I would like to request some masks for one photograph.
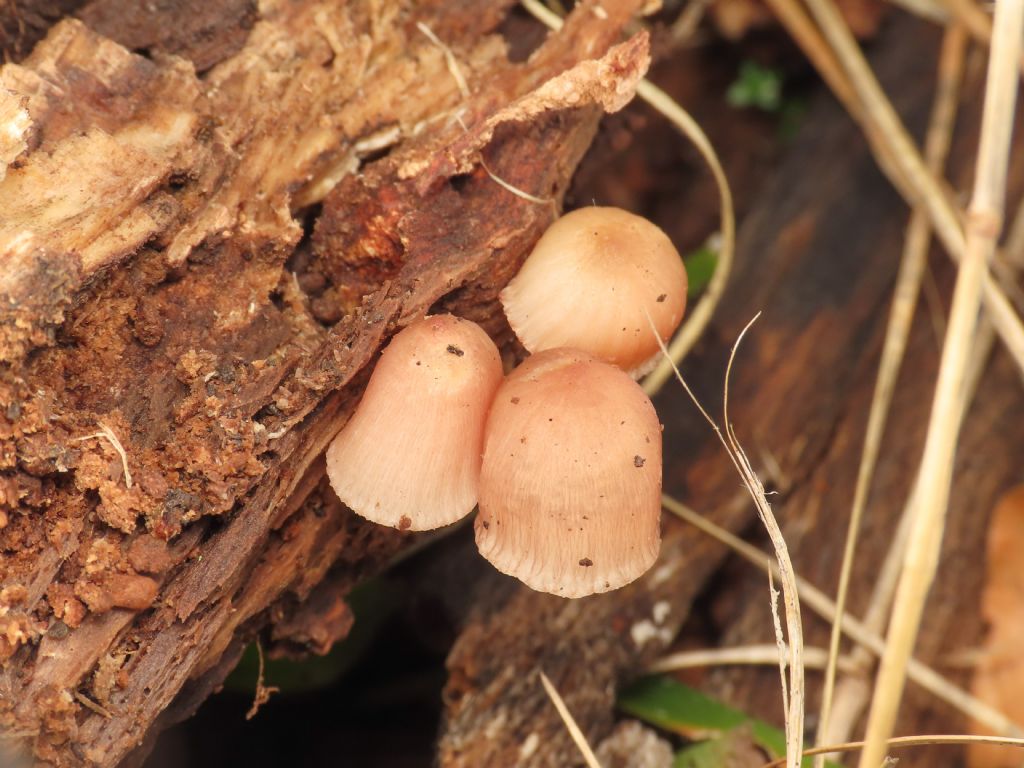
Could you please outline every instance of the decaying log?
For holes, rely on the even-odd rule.
[[[720,415],[725,355],[744,325],[761,309],[764,314],[746,338],[734,368],[730,396],[731,422],[769,489],[798,571],[823,587],[834,590],[878,355],[907,217],[906,208],[877,171],[856,127],[826,95],[807,114],[802,131],[741,229],[735,271],[704,349],[687,360],[684,371],[710,413]],[[652,571],[637,583],[611,594],[570,601],[507,586],[502,601],[482,598],[450,655],[440,762],[445,766],[510,765],[580,765],[579,753],[537,679],[541,669],[551,678],[593,745],[611,732],[615,690],[669,645],[728,551],[704,535],[666,515],[662,556]],[[984,519],[997,492],[1019,468],[1024,428],[1007,417],[1023,406],[1019,383],[1002,360],[983,387],[960,451],[945,557],[953,573],[981,560]],[[903,505],[922,442],[939,347],[922,310],[905,369],[858,561],[851,609],[861,613]],[[665,428],[665,489],[725,528],[759,534],[754,508],[724,450],[683,393],[672,386],[656,400]],[[932,79],[934,33],[916,22],[894,22],[878,42],[873,62],[901,110],[918,126],[928,112],[930,93],[920,85]],[[921,655],[929,661],[953,638],[964,644],[979,637],[976,619],[962,620],[978,590],[981,572],[975,565],[964,578],[941,579],[932,597]],[[766,578],[753,572],[714,614],[726,644],[774,642]],[[781,724],[782,704],[777,668],[723,672],[708,685],[740,709]],[[934,703],[917,694],[904,712],[907,732],[934,732]],[[953,155],[960,178],[971,169],[977,120],[957,141]],[[808,642],[827,646],[827,626],[804,613]],[[809,712],[817,708],[817,677],[810,675]],[[946,729],[956,732],[956,721],[944,710]]]
[[[268,1],[255,19],[251,2],[212,2],[225,13],[176,25],[189,0],[140,5],[125,16],[118,3],[97,1],[55,26],[29,56],[0,70],[0,114],[13,126],[0,149],[0,452],[0,722],[44,763],[115,766],[168,722],[189,712],[220,683],[245,644],[260,631],[271,652],[322,650],[348,630],[343,595],[411,539],[361,522],[339,504],[325,484],[320,456],[358,396],[376,352],[394,330],[430,309],[459,311],[508,341],[495,297],[554,214],[603,111],[623,107],[648,63],[646,35],[615,45],[638,2],[583,3],[565,26],[522,63],[510,62],[497,29],[509,3]],[[489,173],[551,204],[538,204],[507,191]]]

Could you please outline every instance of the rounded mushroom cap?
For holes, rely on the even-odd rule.
[[[328,479],[341,500],[356,513],[374,522],[406,530],[426,530],[445,526],[467,515],[476,506],[484,427],[487,413],[504,373],[498,351],[490,337],[475,323],[449,315],[428,316],[400,331],[383,351],[355,413],[329,447],[326,455]]]
[[[479,552],[499,570],[516,577],[534,589],[567,597],[578,597],[621,587],[643,574],[655,561],[660,546],[661,427],[653,405],[638,385],[621,370],[576,350],[554,349],[531,356],[506,379],[496,394],[486,428],[478,516],[474,525]]]
[[[681,322],[686,304],[687,278],[684,263],[666,234],[650,221],[615,207],[585,207],[567,214],[550,225],[517,275],[499,295],[509,322],[521,342],[531,353],[555,347],[571,347],[586,351],[629,372],[643,373],[647,364],[658,354],[659,348],[648,320],[649,316],[663,341],[667,341]]]

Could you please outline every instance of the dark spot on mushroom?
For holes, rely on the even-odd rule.
[[[659,295],[656,300],[659,304],[665,301],[667,297],[667,294],[662,293],[664,294]]]
[[[584,558],[579,561],[579,565],[583,567],[590,567],[594,564],[590,558]]]
[[[511,403],[514,404],[519,404],[521,398],[517,397],[512,397],[511,399]]]
[[[447,346],[447,352],[454,355],[461,357],[465,355],[464,351],[455,345],[451,344]]]
[[[633,462],[635,467],[639,468],[643,467],[645,463],[645,459],[639,455],[635,455]]]
[[[408,530],[411,526],[412,522],[410,518],[406,515],[402,515],[399,520],[398,529],[402,531]]]
[[[490,525],[489,521],[481,521],[482,526],[485,530],[489,530],[490,526]]]
[[[417,360],[416,363],[417,366],[419,366],[421,365],[421,361]]]

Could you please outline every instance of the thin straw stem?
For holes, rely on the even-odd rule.
[[[832,627],[829,650],[831,660],[826,671],[820,711],[817,746],[835,741],[829,728],[835,679],[835,662],[838,658],[843,619],[861,523],[879,454],[888,414],[897,378],[905,352],[927,259],[931,232],[927,214],[919,207],[913,211],[908,228],[878,371],[855,488],[836,597],[837,615]],[[937,175],[941,174],[950,145],[955,116],[967,37],[960,25],[951,25],[945,35],[941,52],[935,99],[925,144],[926,161],[930,170]],[[814,759],[817,767],[824,765],[824,755]]]
[[[882,762],[894,727],[906,675],[906,668],[916,640],[925,602],[936,573],[946,515],[972,339],[975,335],[984,279],[1001,228],[1005,194],[1005,185],[1018,79],[1018,65],[1024,21],[1024,0],[998,0],[987,82],[973,198],[968,215],[966,248],[959,268],[921,465],[916,480],[915,518],[899,583],[886,645],[877,676],[860,764],[861,768],[877,768]]]
[[[724,648],[717,648],[676,652],[661,658],[646,668],[649,673],[660,673],[700,667],[742,665],[779,665],[779,651],[777,645],[769,645],[765,644]],[[805,668],[825,669],[828,663],[828,651],[824,648],[804,646],[804,662]],[[839,667],[845,671],[854,672],[854,667],[845,659],[839,658]]]

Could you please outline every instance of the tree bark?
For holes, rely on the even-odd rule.
[[[429,310],[458,312],[481,322],[501,342],[511,339],[495,297],[553,216],[603,109],[620,109],[648,64],[646,35],[615,45],[637,2],[585,4],[524,63],[510,61],[498,30],[508,3],[265,3],[257,20],[251,2],[162,2],[131,9],[99,0],[52,27],[29,57],[0,69],[0,112],[7,124],[0,165],[0,375],[0,722],[45,764],[112,766],[142,754],[159,728],[191,711],[224,679],[245,643],[260,633],[272,651],[323,650],[347,631],[343,595],[413,538],[362,522],[340,505],[323,479],[322,452],[356,401],[377,352],[395,330]],[[537,204],[507,191],[482,168],[481,157],[499,178],[552,204]]]

